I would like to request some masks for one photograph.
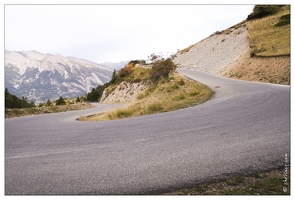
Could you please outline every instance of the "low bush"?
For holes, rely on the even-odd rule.
[[[124,77],[130,74],[131,71],[134,66],[134,64],[133,63],[129,63],[129,64],[125,66],[125,67],[120,70],[119,69],[118,76],[122,78],[123,77]]]
[[[176,65],[173,62],[171,58],[166,58],[168,59],[163,59],[154,61],[152,64],[152,70],[151,70],[149,75],[150,79],[156,81],[160,79],[161,77],[165,78],[169,78],[169,73],[175,70],[176,69]]]
[[[282,6],[278,5],[256,5],[253,10],[253,11],[249,16],[248,14],[247,20],[250,20],[260,18],[277,13],[279,9]]]
[[[276,24],[274,25],[277,26],[284,26],[290,24],[290,14],[285,14],[287,15],[284,15],[280,17],[280,21]]]
[[[61,97],[57,100],[56,101],[56,106],[62,105],[66,105],[66,103],[62,97],[60,96]]]

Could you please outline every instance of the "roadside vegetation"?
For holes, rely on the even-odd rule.
[[[78,98],[66,99],[61,97],[55,101],[52,102],[49,98],[46,103],[41,103],[37,105],[36,106],[34,102],[29,103],[25,97],[21,99],[14,95],[10,94],[7,88],[5,90],[5,118],[11,118],[31,115],[35,115],[51,113],[62,112],[74,110],[78,110],[90,108],[94,107],[91,103],[83,101],[83,98],[77,97]]]
[[[191,188],[182,189],[169,193],[164,194],[167,195],[290,195],[290,173],[284,174],[284,170],[274,170],[269,172],[257,173],[247,176],[235,176],[227,180],[215,183],[207,184],[200,184],[195,187]]]
[[[86,121],[98,121],[119,119],[144,115],[166,112],[192,106],[205,102],[213,95],[212,91],[206,86],[197,82],[188,79],[180,75],[174,71],[176,67],[170,58],[165,59],[152,55],[152,68],[144,68],[139,65],[139,63],[130,63],[118,72],[117,80],[116,84],[111,85],[106,89],[108,94],[117,86],[117,84],[123,81],[130,82],[143,82],[148,85],[147,89],[145,90],[137,96],[137,100],[127,107],[114,110],[87,117],[83,115],[79,120]]]
[[[290,85],[290,66],[291,68],[290,59],[290,5],[256,5],[253,10],[253,12],[249,15],[247,20],[248,36],[250,43],[250,50],[233,67],[223,73],[224,77],[234,78],[243,80],[254,81],[278,84]]]
[[[258,5],[254,7],[253,13],[248,16],[248,36],[250,40],[251,56],[275,56],[290,55],[290,6],[266,5]]]
[[[7,88],[5,88],[5,108],[11,109],[14,108],[30,108],[35,107],[34,101],[29,103],[26,97],[23,96],[21,99],[19,98],[15,95],[10,94]]]

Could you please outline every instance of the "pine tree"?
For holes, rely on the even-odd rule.
[[[51,106],[52,104],[53,103],[49,100],[51,99],[48,99],[45,105],[46,106]]]
[[[5,88],[5,108],[22,108],[35,107],[35,106],[34,102],[29,103],[28,104],[27,99],[26,97],[22,97],[22,99],[19,99],[17,96],[10,94],[7,88]]]
[[[60,97],[57,101],[56,99],[56,104],[57,106],[62,105],[66,105],[66,103],[62,97],[61,95]]]

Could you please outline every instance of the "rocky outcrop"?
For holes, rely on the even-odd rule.
[[[110,88],[105,89],[105,90],[103,93],[100,103],[128,103],[133,101],[137,99],[138,94],[142,92],[147,88],[147,84],[141,83],[130,83],[123,81],[125,82],[120,83],[115,89],[108,94],[108,90],[110,90]]]

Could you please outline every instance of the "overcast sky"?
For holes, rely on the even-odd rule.
[[[221,31],[244,20],[252,12],[254,5],[5,5],[5,49],[13,51],[24,51],[35,50],[42,53],[59,54],[66,56],[72,56],[89,60],[94,62],[101,63],[107,61],[116,62],[134,59],[145,59],[152,53],[176,53],[177,49],[183,49],[207,37],[216,31]]]

